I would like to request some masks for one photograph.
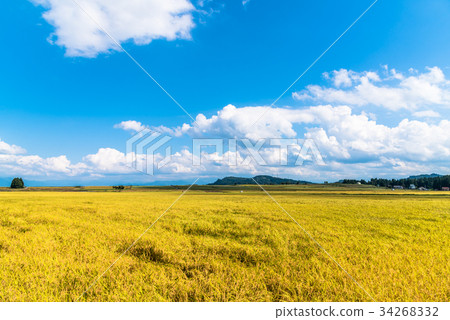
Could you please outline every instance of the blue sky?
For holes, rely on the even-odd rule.
[[[125,181],[133,174],[133,181],[188,180],[196,175],[212,178],[228,173],[224,168],[217,172],[206,167],[202,172],[185,170],[165,172],[161,177],[148,177],[119,169],[96,167],[85,158],[95,154],[103,147],[125,153],[125,142],[130,136],[130,131],[114,128],[119,122],[133,120],[151,128],[163,126],[168,130],[192,123],[191,119],[122,52],[118,52],[95,26],[83,27],[92,22],[74,5],[66,13],[55,0],[6,1],[1,12],[3,49],[0,53],[0,138],[4,145],[0,176],[22,175],[29,180],[48,181]],[[164,1],[134,0],[127,14],[133,18],[131,23],[121,23],[120,11],[115,11],[125,0],[108,1],[95,0],[96,7],[87,7],[139,62],[195,117],[202,113],[208,120],[230,104],[240,109],[270,105],[373,1],[352,0],[288,1],[200,1],[176,0],[173,6],[163,5]],[[279,175],[319,181],[342,177],[398,176],[432,170],[448,173],[445,163],[450,147],[446,140],[433,151],[427,143],[421,146],[428,157],[415,161],[410,146],[402,145],[405,133],[398,125],[405,120],[414,121],[417,128],[427,125],[431,136],[444,132],[449,118],[448,85],[450,46],[450,3],[445,0],[379,0],[329,52],[300,79],[268,113],[280,114],[278,108],[302,112],[321,105],[347,106],[354,116],[364,114],[378,125],[392,129],[403,137],[392,146],[396,153],[378,149],[365,158],[358,155],[368,148],[357,149],[361,142],[353,142],[321,120],[313,121],[315,130],[324,127],[329,144],[318,142],[332,166],[324,168],[311,167],[302,171],[278,170]],[[331,88],[351,94],[369,71],[378,73],[381,79],[371,79],[379,88],[391,88],[393,93],[406,86],[411,90],[400,94],[406,105],[397,107],[369,97],[331,98]],[[173,140],[174,152],[183,150],[198,133],[186,131]],[[239,123],[226,124],[222,121],[201,136],[214,137],[219,131],[238,138],[236,132],[246,136],[247,132],[221,131],[218,127],[233,125],[239,127]],[[353,80],[335,87],[333,70],[348,70],[345,75]],[[67,159],[61,170],[43,170],[52,164],[46,160],[62,156]],[[291,124],[300,138],[313,127],[301,121]],[[336,137],[342,155],[331,152],[330,137]],[[436,87],[425,97],[413,94],[429,85]],[[244,175],[276,171],[253,169],[247,172],[228,171]],[[428,68],[439,68],[433,75],[444,80],[430,79]],[[415,78],[406,84],[393,73]],[[423,79],[413,91],[407,84],[417,79]],[[158,13],[141,21],[147,10]],[[255,117],[254,113],[242,112],[241,117]],[[323,91],[311,91],[308,86],[319,86]],[[25,150],[12,151],[12,145]],[[390,92],[386,90],[386,100],[391,99]],[[379,137],[380,145],[387,138]]]

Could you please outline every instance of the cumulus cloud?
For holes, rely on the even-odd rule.
[[[98,173],[129,173],[133,171],[131,166],[127,165],[127,160],[125,154],[115,149],[111,148],[100,148],[96,154],[91,154],[84,157],[83,160],[88,168],[92,171]]]
[[[122,121],[121,123],[114,125],[114,128],[129,131],[139,132],[145,129],[146,127],[140,122],[133,120],[129,120],[127,121]]]
[[[418,111],[413,113],[413,116],[419,118],[440,118],[441,116],[438,112],[431,110],[425,110],[423,111]]]
[[[333,87],[324,87],[316,85],[309,85],[305,90],[293,93],[293,98],[297,100],[307,100],[321,103],[344,104],[352,106],[376,106],[396,111],[402,109],[415,110],[432,106],[446,107],[450,107],[450,82],[446,79],[444,74],[441,69],[437,67],[427,68],[426,72],[407,76],[392,69],[385,70],[386,75],[382,78],[377,72],[363,72],[359,73],[349,70],[343,69],[325,74],[325,78],[332,80]]]
[[[187,39],[191,37],[190,33],[194,25],[192,13],[195,9],[190,0],[76,0],[89,16],[72,1],[58,0],[29,0],[38,5],[43,6],[46,10],[43,15],[44,19],[56,29],[49,39],[52,42],[65,48],[67,56],[95,57],[100,53],[104,53],[114,50],[119,50],[118,46],[99,28],[98,24],[120,43],[131,41],[138,45],[145,45],[156,39],[174,40],[179,39]],[[96,21],[97,25],[92,19]]]
[[[450,137],[446,133],[450,128],[449,120],[443,120],[436,124],[431,124],[421,121],[405,119],[401,121],[395,126],[387,126],[379,123],[364,112],[354,113],[349,106],[340,106],[334,107],[330,105],[316,106],[300,109],[261,107],[249,107],[237,108],[229,104],[214,115],[208,118],[203,115],[197,115],[198,126],[184,125],[175,129],[165,128],[166,131],[182,132],[193,137],[198,137],[246,138],[255,140],[267,138],[297,138],[314,139],[320,150],[328,159],[350,162],[364,162],[376,160],[381,157],[396,158],[411,161],[437,161],[450,155]],[[253,121],[261,114],[265,114],[261,121],[252,127]],[[303,130],[303,134],[298,133]]]
[[[21,154],[26,153],[26,150],[23,148],[15,145],[11,145],[5,142],[0,139],[0,154]]]
[[[329,73],[324,73],[324,77],[327,79],[331,79],[335,87],[341,87],[339,86],[349,87],[353,84],[354,72],[344,69],[337,70],[333,70],[331,77]]]
[[[308,128],[305,136],[315,140],[321,151],[327,153],[335,159],[349,159],[353,162],[364,162],[364,160],[374,160],[382,157],[397,158],[410,161],[438,161],[450,155],[450,138],[444,133],[450,129],[450,121],[444,120],[436,125],[432,125],[425,122],[404,119],[396,126],[391,127],[376,123],[376,121],[370,120],[364,114],[353,114],[349,107],[340,107],[322,106],[320,107],[312,107],[309,111],[315,114],[316,127]]]
[[[172,133],[176,136],[186,134],[192,137],[213,137],[236,138],[246,138],[254,140],[264,138],[295,137],[297,132],[293,129],[292,124],[298,122],[307,122],[312,120],[312,115],[306,112],[295,112],[294,110],[283,108],[271,108],[264,106],[238,108],[232,105],[228,105],[209,118],[202,114],[197,115],[196,120],[196,125],[184,124],[182,126],[174,128],[168,128],[161,126],[152,128],[155,130],[167,133]],[[263,113],[263,116],[256,124],[254,123]]]
[[[65,155],[55,157],[43,158],[37,155],[0,155],[0,171],[2,174],[13,175],[40,176],[52,176],[61,174],[65,176],[74,176],[85,172],[86,167],[83,163],[73,164],[69,161]]]

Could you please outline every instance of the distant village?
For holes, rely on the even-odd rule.
[[[417,188],[415,184],[410,184],[408,188],[407,189],[413,190],[417,190],[424,191],[431,190],[424,187],[419,187]],[[393,188],[393,190],[398,189],[406,189],[403,186],[399,185],[394,185]],[[441,187],[441,190],[444,191],[450,191],[450,188],[448,187]]]

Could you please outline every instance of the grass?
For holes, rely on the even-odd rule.
[[[189,192],[126,254],[82,297],[80,301],[370,301],[369,297],[266,195],[255,186],[225,187],[199,186]],[[376,301],[448,301],[450,297],[450,263],[449,229],[450,195],[444,192],[415,192],[382,190],[364,187],[318,186],[268,186],[268,191],[359,283]],[[142,187],[115,193],[108,188],[95,187],[80,192],[70,189],[34,189],[17,192],[0,192],[0,301],[73,301],[182,193],[182,187],[147,188]]]

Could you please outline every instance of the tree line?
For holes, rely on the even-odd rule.
[[[404,188],[409,188],[412,183],[417,188],[423,187],[429,189],[441,190],[444,187],[450,187],[450,174],[445,176],[433,177],[407,178],[403,179],[389,179],[373,178],[367,181],[363,179],[362,180],[346,179],[340,181],[345,184],[355,184],[359,183],[367,185],[371,185],[381,187],[391,188],[395,186],[401,186]]]

